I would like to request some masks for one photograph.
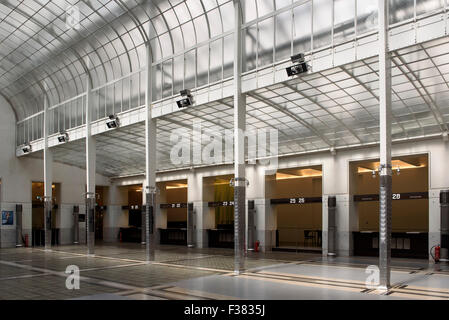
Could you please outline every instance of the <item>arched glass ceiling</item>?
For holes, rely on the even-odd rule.
[[[20,120],[43,109],[43,86],[47,87],[51,106],[84,92],[85,82],[86,57],[91,61],[90,69],[95,87],[126,75],[145,66],[145,43],[149,38],[155,61],[174,55],[209,39],[220,35],[232,29],[233,23],[233,0],[175,0],[167,1],[119,0],[112,1],[78,0],[28,0],[24,1],[7,0],[0,2],[0,91],[10,100]],[[72,5],[79,14],[79,24],[67,24],[68,11]]]
[[[171,95],[184,87],[193,88],[232,76],[232,54],[234,15],[233,0],[8,0],[0,2],[0,91],[12,104],[20,120],[43,110],[43,91],[47,91],[50,105],[55,105],[85,92],[86,61],[90,62],[89,68],[94,87],[98,87],[142,69],[145,64],[145,42],[149,41],[152,51],[156,78],[153,97],[157,100]],[[377,0],[241,0],[244,11],[244,34],[246,50],[245,70],[251,70],[289,57],[290,53],[309,50],[352,38],[358,33],[369,31],[376,27]],[[413,18],[418,15],[444,7],[445,0],[390,0],[391,12],[390,19],[391,23]],[[131,82],[122,81],[129,86],[127,99],[131,100]],[[79,23],[75,22],[79,13]]]

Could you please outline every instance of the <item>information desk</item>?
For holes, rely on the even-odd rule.
[[[139,243],[142,241],[141,228],[139,227],[128,227],[126,228],[120,228],[119,233],[120,231],[120,238],[122,242],[135,242]]]
[[[183,245],[187,245],[187,221],[178,221],[176,222],[167,222],[167,229],[159,229],[160,233],[160,244]]]
[[[207,230],[208,234],[208,246],[211,248],[234,248],[234,225],[226,225],[217,225],[217,229],[211,229]]]
[[[412,258],[417,258],[428,259],[428,233],[422,232],[392,232],[391,249],[391,257]],[[379,232],[369,231],[362,231],[360,232],[353,232],[354,246],[354,256],[379,256]]]

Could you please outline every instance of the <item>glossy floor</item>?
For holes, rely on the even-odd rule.
[[[50,251],[45,251],[41,248],[0,249],[0,299],[190,299],[449,299],[449,266],[429,264],[426,260],[393,259],[392,288],[387,294],[366,286],[366,280],[370,274],[365,270],[368,266],[377,264],[377,259],[352,257],[323,258],[320,254],[274,252],[265,254],[252,252],[245,260],[246,272],[237,276],[233,274],[233,250],[223,249],[199,249],[174,246],[162,246],[156,250],[155,261],[149,264],[145,262],[144,248],[138,244],[118,244],[112,245],[96,244],[95,256],[87,256],[85,246],[65,246],[55,247]],[[66,286],[67,275],[65,272],[68,266],[78,266],[81,275],[80,288],[76,290],[69,290]]]

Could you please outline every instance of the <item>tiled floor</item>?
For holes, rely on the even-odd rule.
[[[52,251],[45,251],[39,248],[0,249],[0,299],[144,299],[148,300],[163,299],[449,299],[449,265],[433,265],[423,260],[393,259],[392,281],[394,286],[387,294],[366,288],[365,282],[367,275],[365,268],[370,265],[377,265],[377,258],[339,257],[331,259],[323,258],[320,254],[271,252],[266,254],[258,253],[250,253],[246,259],[246,272],[237,276],[233,274],[233,250],[225,249],[200,249],[175,246],[162,246],[156,250],[156,261],[150,264],[146,263],[144,249],[140,244],[118,244],[114,245],[96,244],[95,256],[87,256],[85,246],[66,246],[54,247]],[[67,290],[65,269],[70,265],[74,265],[80,268],[81,281],[79,290]]]

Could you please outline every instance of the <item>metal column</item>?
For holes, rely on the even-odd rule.
[[[53,173],[52,168],[53,156],[51,150],[49,149],[48,138],[50,131],[50,118],[48,114],[48,104],[49,104],[47,95],[45,93],[44,98],[44,141],[44,150],[43,154],[44,166],[44,195],[43,199],[44,205],[44,218],[45,250],[51,250],[51,244],[52,234],[51,225],[52,203],[52,187]]]
[[[147,65],[146,70],[146,84],[145,99],[147,115],[145,121],[145,139],[146,171],[145,178],[146,208],[145,225],[146,233],[145,237],[146,241],[146,257],[147,261],[154,261],[155,257],[155,224],[156,202],[157,189],[156,186],[156,164],[157,166],[156,147],[157,120],[152,117],[152,78],[153,80],[151,64],[152,66],[152,57],[150,45],[147,43],[146,48]]]
[[[241,1],[234,0],[235,18],[234,41],[234,171],[235,175],[234,182],[234,231],[234,271],[237,275],[244,270],[245,244],[245,238],[246,196],[245,161],[245,143],[244,134],[246,122],[246,104],[245,97],[242,93],[241,83],[242,63],[242,15]]]
[[[380,127],[380,166],[379,170],[380,178],[380,210],[379,251],[380,289],[387,290],[390,286],[391,235],[392,195],[392,181],[391,158],[391,57],[388,47],[388,0],[379,0],[379,105]]]
[[[74,239],[73,243],[76,244],[80,243],[79,242],[79,206],[74,206],[73,210],[74,224]]]
[[[91,132],[92,113],[93,113],[91,92],[92,90],[92,83],[89,75],[87,75],[86,114],[86,179],[87,183],[86,202],[86,234],[87,250],[89,255],[94,255],[95,235],[95,213],[96,195],[95,191],[96,185],[95,186],[96,166],[96,141]]]
[[[145,205],[142,206],[141,215],[141,244],[144,245],[146,244],[146,207]],[[143,191],[142,194],[144,194]]]
[[[23,246],[22,231],[22,218],[23,206],[20,204],[16,204],[16,247],[21,247]]]
[[[447,262],[449,258],[449,201],[449,190],[440,190],[440,198],[441,220],[441,225],[440,229],[441,235],[441,242],[440,261],[444,261]]]
[[[329,196],[328,199],[328,255],[331,256],[335,256],[336,254],[336,196]]]
[[[187,214],[187,246],[190,248],[194,247],[194,243],[195,221],[195,214],[193,206],[193,203],[188,203],[187,208],[188,209]]]
[[[248,219],[247,223],[248,231],[248,241],[247,248],[248,246],[248,251],[252,251],[254,250],[255,238],[256,234],[255,215],[256,215],[255,202],[254,200],[248,200]]]

